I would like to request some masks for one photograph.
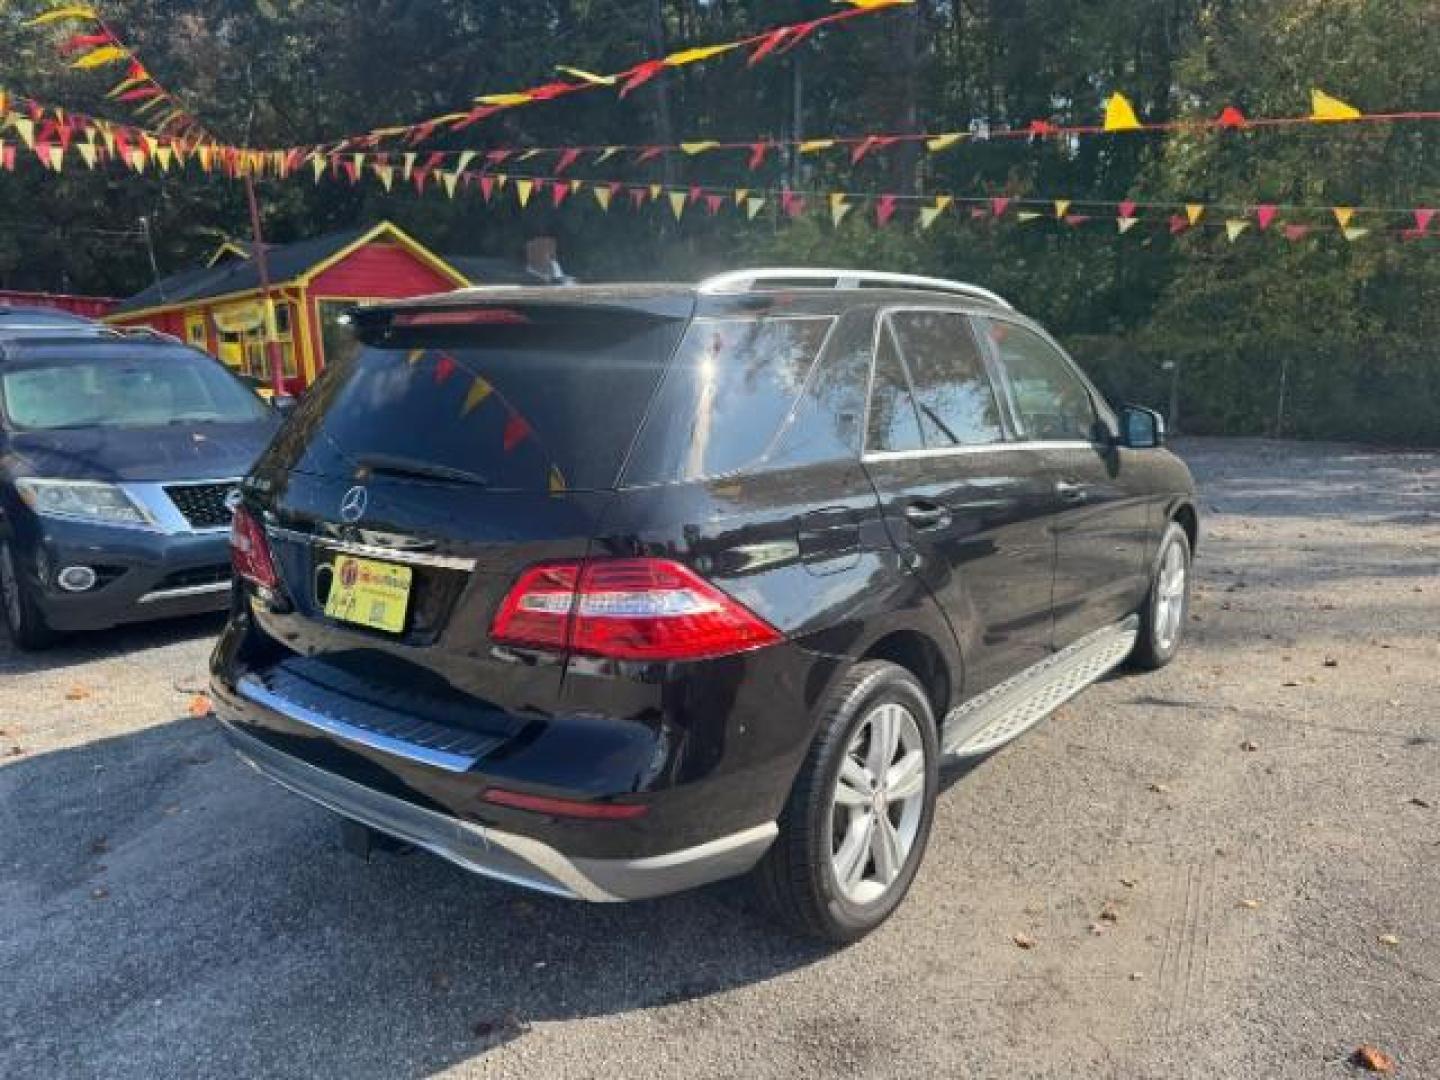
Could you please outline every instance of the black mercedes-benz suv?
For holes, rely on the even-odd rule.
[[[991,292],[950,281],[845,271],[755,270],[692,285],[479,289],[355,312],[361,347],[327,370],[244,483],[232,534],[237,580],[232,616],[212,659],[215,706],[238,753],[264,775],[348,818],[352,840],[385,834],[485,875],[568,897],[605,902],[655,896],[750,872],[775,912],[803,931],[845,943],[878,926],[903,899],[927,846],[942,757],[982,755],[1016,736],[1122,662],[1157,668],[1175,656],[1185,624],[1197,520],[1191,476],[1165,448],[1161,418],[1143,408],[1112,410],[1050,337]]]

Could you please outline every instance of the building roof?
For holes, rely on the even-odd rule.
[[[183,271],[166,278],[120,303],[112,314],[118,315],[152,308],[175,306],[214,297],[253,291],[260,288],[258,268],[253,259],[232,258],[210,266]],[[371,228],[355,228],[289,244],[267,246],[269,276],[273,285],[278,286],[301,276],[314,266],[342,252],[371,232]]]
[[[498,284],[531,285],[536,284],[536,279],[523,264],[502,257],[470,255],[445,255],[444,260],[461,273],[473,284]]]

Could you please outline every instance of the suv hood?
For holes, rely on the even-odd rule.
[[[278,422],[264,421],[251,424],[190,424],[153,428],[97,428],[42,432],[18,432],[11,435],[7,462],[13,475],[112,482],[198,480],[241,476],[248,472],[276,430]]]

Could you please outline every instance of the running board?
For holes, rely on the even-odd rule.
[[[942,743],[946,755],[970,757],[988,753],[1021,735],[1126,660],[1134,648],[1139,633],[1139,618],[1133,615],[1123,621],[1093,633],[952,710],[945,721]]]

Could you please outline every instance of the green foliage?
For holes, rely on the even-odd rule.
[[[637,217],[624,202],[603,216],[584,192],[560,210],[487,207],[477,198],[300,182],[263,184],[266,230],[280,241],[387,216],[441,251],[517,255],[525,234],[558,233],[566,266],[586,279],[686,277],[746,263],[851,265],[962,277],[1001,290],[1068,340],[1113,396],[1168,406],[1176,364],[1182,428],[1440,444],[1440,274],[1436,240],[1343,242],[1328,214],[1279,218],[1316,227],[1317,236],[1296,245],[1254,228],[1233,245],[1211,230],[1175,238],[1151,227],[1119,238],[1111,228],[977,221],[953,213],[924,233],[905,211],[882,229],[862,204],[836,230],[821,195],[793,222],[779,213],[776,189],[947,192],[964,195],[1371,206],[1440,206],[1440,132],[1421,124],[1051,141],[972,141],[939,156],[892,148],[851,167],[844,154],[773,158],[755,174],[736,153],[638,166],[620,159],[572,172],[583,178],[758,188],[769,204],[752,223],[728,207],[712,219],[697,205],[677,225],[662,200]],[[604,91],[510,112],[442,146],[593,144],[711,138],[729,140],[1024,124],[1036,118],[1092,124],[1112,91],[1123,90],[1148,120],[1212,115],[1232,103],[1249,115],[1302,115],[1315,85],[1372,111],[1440,106],[1440,23],[1431,0],[1091,0],[920,0],[911,8],[860,21],[750,69],[735,57],[660,79],[622,100]],[[713,41],[829,10],[817,0],[372,0],[110,0],[101,6],[161,78],[223,139],[273,145],[302,144],[463,107],[475,94],[519,88],[551,77],[553,63],[610,71],[679,45]],[[0,286],[129,294],[150,279],[137,219],[150,219],[162,270],[174,270],[209,252],[220,235],[249,233],[240,186],[198,177],[42,172],[32,160],[0,181]],[[21,28],[32,3],[0,6],[0,52],[9,89],[117,117],[105,75],[71,72],[55,54],[55,35]]]

